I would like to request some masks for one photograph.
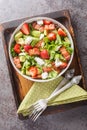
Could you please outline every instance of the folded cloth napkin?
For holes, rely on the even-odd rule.
[[[34,83],[29,91],[23,100],[18,109],[17,113],[21,113],[23,116],[27,116],[29,114],[28,112],[28,108],[34,103],[38,100],[40,99],[49,97],[50,95],[55,89],[63,78],[64,77],[61,77],[59,78],[49,82],[41,83],[36,82]],[[56,105],[65,104],[78,101],[82,100],[86,100],[87,98],[87,92],[79,86],[77,85],[75,85],[73,86],[67,90],[62,93],[51,100],[49,101],[48,106]]]

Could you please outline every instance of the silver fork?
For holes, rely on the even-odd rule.
[[[51,95],[52,95],[62,87],[67,83],[68,83],[70,79],[74,76],[75,70],[76,69],[68,69],[70,70],[66,71],[65,76],[62,81],[61,81],[57,87],[52,93]]]
[[[77,76],[73,77],[73,79],[63,87],[57,91],[52,95],[49,97],[45,99],[41,99],[39,100],[29,107],[28,112],[29,112],[29,116],[33,121],[37,121],[36,120],[42,113],[47,107],[47,103],[53,98],[61,93],[72,86],[72,85],[76,84],[80,84],[79,83],[82,77],[80,74],[79,76]]]

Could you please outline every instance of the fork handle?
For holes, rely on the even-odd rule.
[[[65,74],[65,76],[62,80],[57,87],[50,96],[54,94],[56,92],[66,84],[68,83],[68,82],[74,75],[75,70],[73,69],[68,70]]]
[[[64,87],[57,91],[52,95],[50,97],[46,99],[47,101],[47,102],[53,98],[61,93],[72,86],[73,84],[75,84],[70,81],[69,83],[64,86]]]
[[[70,80],[64,77],[62,81],[61,81],[57,87],[50,96],[54,95],[55,91],[56,92],[66,84],[66,83]]]

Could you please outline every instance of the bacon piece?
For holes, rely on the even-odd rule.
[[[19,57],[14,57],[13,60],[14,63],[17,68],[20,69],[22,67],[20,61]]]

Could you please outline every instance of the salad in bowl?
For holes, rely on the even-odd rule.
[[[24,77],[30,80],[40,82],[44,82],[52,80],[59,77],[60,76],[67,70],[71,63],[73,56],[74,49],[73,44],[73,42],[70,34],[68,31],[62,24],[55,20],[47,17],[34,17],[36,18],[32,18],[26,21],[16,28],[11,37],[9,44],[9,54],[11,62],[13,66],[16,70],[19,73]]]

